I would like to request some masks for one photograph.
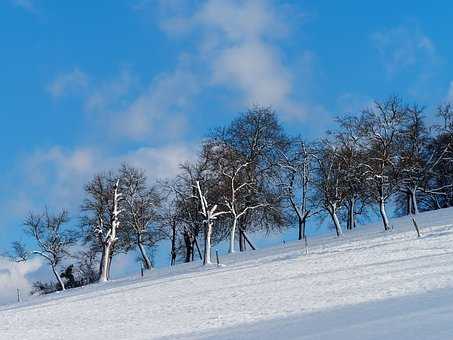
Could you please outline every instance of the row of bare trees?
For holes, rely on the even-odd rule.
[[[179,260],[189,263],[199,257],[205,265],[211,263],[211,245],[228,239],[230,253],[234,252],[238,244],[240,252],[254,247],[250,234],[256,232],[280,231],[293,225],[298,226],[298,238],[307,240],[307,222],[315,217],[318,225],[323,218],[328,217],[338,237],[343,234],[343,223],[347,229],[355,229],[357,216],[367,214],[375,210],[379,213],[385,230],[392,229],[387,212],[390,200],[396,202],[397,212],[414,215],[421,211],[453,206],[452,170],[453,108],[449,105],[440,106],[437,113],[441,123],[427,127],[423,108],[417,105],[407,105],[399,98],[393,97],[377,103],[357,114],[338,117],[337,126],[317,141],[309,142],[299,137],[289,137],[282,128],[274,111],[266,107],[255,107],[240,115],[227,126],[213,130],[202,143],[198,159],[181,165],[180,174],[175,178],[152,183],[147,178],[144,171],[123,163],[119,170],[97,174],[85,187],[86,196],[81,208],[80,227],[70,233],[64,226],[69,221],[66,211],[53,215],[46,210],[42,215],[30,214],[25,223],[27,231],[35,241],[36,249],[30,253],[22,243],[14,243],[17,258],[25,261],[32,253],[45,257],[52,269],[61,290],[66,286],[58,269],[64,259],[77,259],[74,274],[66,272],[66,281],[84,283],[109,280],[113,256],[133,250],[138,254],[144,269],[152,269],[152,254],[159,241],[169,240],[171,245],[170,255],[172,266]]]

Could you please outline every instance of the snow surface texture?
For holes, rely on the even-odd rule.
[[[346,234],[341,240],[330,235],[311,239],[307,255],[301,242],[288,243],[279,247],[222,257],[220,268],[215,265],[204,268],[198,262],[150,272],[145,278],[131,278],[95,285],[38,298],[0,309],[0,339],[150,339],[154,338],[189,339],[209,338],[216,339],[361,339],[453,339],[453,208],[418,215],[417,220],[422,230],[422,237],[418,238],[408,217],[391,220],[395,229],[391,232],[383,232],[380,226],[365,226]]]

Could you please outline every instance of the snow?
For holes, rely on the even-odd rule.
[[[453,339],[453,300],[453,208],[418,215],[417,220],[422,230],[422,237],[418,238],[408,217],[391,220],[394,230],[384,233],[381,226],[368,225],[347,233],[340,239],[333,236],[324,236],[311,239],[307,255],[300,241],[253,252],[232,254],[221,258],[222,266],[202,267],[200,263],[187,264],[152,272],[143,278],[129,278],[67,291],[0,308],[0,339],[136,339],[169,338],[195,339],[204,338],[227,339],[349,339]]]

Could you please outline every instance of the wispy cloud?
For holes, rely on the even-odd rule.
[[[416,24],[404,24],[372,34],[372,41],[380,56],[383,64],[387,73],[392,76],[399,72],[403,71],[415,66],[431,65],[437,62],[437,54],[435,46],[432,40],[425,34],[421,30]]]
[[[124,101],[130,94],[138,84],[139,81],[137,76],[128,68],[122,68],[118,74],[110,79],[101,82],[96,84],[91,84],[90,90],[85,99],[85,111],[101,113],[104,112],[109,112],[116,109],[122,105],[124,105]]]
[[[76,92],[82,90],[86,89],[89,83],[89,78],[87,74],[77,68],[75,68],[68,72],[57,75],[51,82],[47,87],[47,90],[53,98],[59,98],[68,94]]]
[[[193,98],[199,93],[201,86],[197,75],[189,67],[186,58],[181,58],[181,60],[173,71],[161,73],[154,77],[150,83],[143,86],[140,82],[139,76],[127,67],[121,68],[118,74],[109,79],[101,80],[89,76],[77,68],[69,72],[60,74],[49,83],[47,89],[52,98],[58,99],[67,95],[76,95],[82,100],[84,109],[89,114],[91,122],[98,122],[103,128],[99,130],[106,135],[122,136],[137,140],[162,139],[166,140],[177,139],[183,134],[187,126],[186,112],[191,107]]]
[[[167,73],[163,73],[155,77],[151,83],[145,87],[145,89],[129,101],[125,107],[119,108],[112,115],[112,121],[114,130],[121,135],[136,139],[145,139],[151,136],[159,138],[164,134],[167,139],[176,139],[183,134],[186,128],[185,114],[191,106],[193,98],[199,93],[200,87],[197,77],[191,70],[181,63],[174,71]]]
[[[183,38],[192,40],[186,50],[180,51],[179,60],[172,70],[157,74],[146,84],[140,84],[140,79],[128,69],[122,70],[119,75],[109,80],[98,81],[77,69],[56,77],[48,87],[49,93],[56,98],[88,88],[84,97],[85,109],[113,134],[127,137],[135,140],[164,139],[180,139],[189,128],[190,121],[188,117],[194,112],[199,95],[220,89],[231,97],[228,102],[237,104],[235,108],[240,109],[253,104],[271,105],[289,119],[299,119],[309,112],[308,103],[301,103],[299,93],[295,93],[295,82],[282,46],[290,36],[291,26],[287,21],[287,7],[275,2],[264,0],[241,1],[235,0],[209,0],[204,2],[172,0],[168,1],[141,1],[136,4],[135,10],[148,10],[151,5],[154,11],[159,13],[160,28],[169,34],[170,39]]]
[[[13,5],[22,9],[33,14],[39,14],[38,8],[36,6],[35,1],[31,0],[11,0],[11,1]]]

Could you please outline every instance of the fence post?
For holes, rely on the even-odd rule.
[[[17,289],[17,302],[20,303],[21,301],[20,289],[18,287]]]

